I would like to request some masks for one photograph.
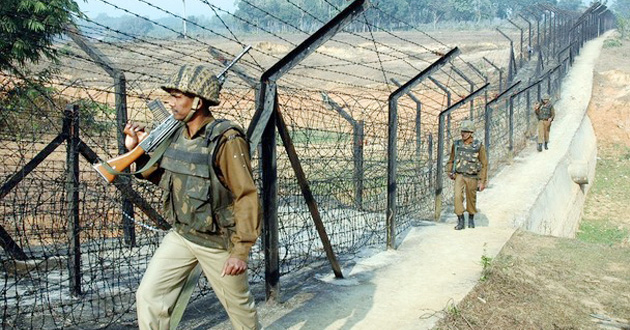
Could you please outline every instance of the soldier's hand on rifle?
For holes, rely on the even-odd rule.
[[[125,126],[123,131],[126,135],[125,140],[125,144],[126,148],[130,149],[130,150],[134,148],[149,134],[145,132],[145,127],[142,125],[136,123],[128,122]]]
[[[484,190],[486,186],[485,184],[480,182],[478,185],[478,191],[482,191]]]

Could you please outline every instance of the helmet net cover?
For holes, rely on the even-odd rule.
[[[209,67],[202,65],[182,65],[161,87],[164,91],[177,90],[184,93],[193,94],[204,99],[214,106],[219,104],[219,93],[222,85]]]
[[[474,122],[470,120],[465,120],[460,123],[460,131],[463,132],[474,132],[475,128],[474,126]]]

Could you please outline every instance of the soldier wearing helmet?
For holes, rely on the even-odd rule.
[[[542,103],[536,103],[535,108],[535,113],[537,117],[538,121],[537,129],[538,133],[538,144],[537,149],[540,153],[543,149],[543,145],[545,150],[548,150],[549,137],[550,129],[551,124],[554,119],[555,115],[555,111],[553,106],[550,100],[549,94],[544,94],[542,98]]]
[[[170,94],[168,102],[174,118],[185,123],[173,136],[168,147],[154,169],[144,172],[145,178],[157,183],[164,191],[164,215],[174,228],[165,237],[149,263],[136,294],[139,329],[166,329],[170,327],[171,314],[187,277],[198,263],[229,316],[235,329],[260,329],[253,297],[248,287],[247,262],[250,250],[260,234],[261,229],[259,200],[251,169],[249,145],[242,128],[230,121],[214,118],[210,108],[219,105],[219,93],[221,86],[218,79],[208,67],[201,65],[184,65],[161,87]],[[143,137],[141,126],[129,123],[125,128],[127,148],[132,149]]]
[[[482,143],[473,137],[474,131],[474,122],[470,120],[463,120],[460,124],[461,139],[455,141],[452,146],[450,155],[446,169],[449,177],[455,181],[454,194],[454,206],[458,221],[455,230],[460,230],[465,228],[465,224],[464,211],[468,211],[468,228],[475,228],[474,217],[477,212],[476,205],[476,195],[477,191],[483,191],[487,184],[487,159],[486,150]],[[464,209],[464,196],[466,203],[466,208]]]

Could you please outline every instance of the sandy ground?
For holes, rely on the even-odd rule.
[[[301,278],[299,283],[291,283],[291,276],[283,277],[283,295],[278,303],[259,303],[258,308],[266,329],[431,329],[447,307],[460,301],[478,284],[482,271],[482,258],[494,258],[514,234],[513,223],[521,217],[525,217],[544,181],[552,174],[554,164],[568,147],[569,141],[561,142],[565,136],[571,136],[582,117],[570,115],[566,109],[587,108],[591,94],[594,62],[598,58],[605,36],[586,44],[563,85],[562,98],[557,103],[558,114],[550,140],[557,141],[549,152],[537,153],[533,145],[521,153],[512,164],[493,177],[487,190],[479,195],[478,205],[480,210],[477,229],[453,230],[454,215],[445,213],[439,223],[426,222],[410,230],[397,250],[368,253],[343,269],[345,280],[335,280],[327,268],[314,277]],[[209,327],[202,321],[186,321],[186,328],[204,329]],[[212,329],[230,329],[229,323],[225,322]]]

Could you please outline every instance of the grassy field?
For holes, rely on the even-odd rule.
[[[600,148],[596,177],[586,202],[583,219],[578,234],[578,239],[585,242],[604,244],[610,245],[623,244],[627,245],[630,234],[630,221],[628,217],[628,193],[630,189],[630,182],[628,169],[630,168],[630,147],[624,145],[616,144],[612,146]]]

